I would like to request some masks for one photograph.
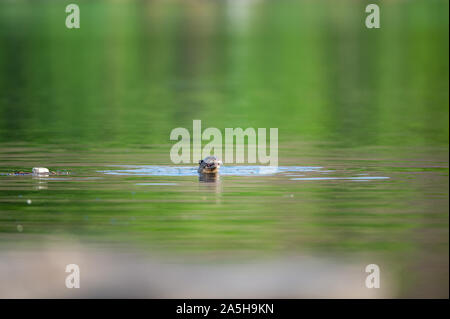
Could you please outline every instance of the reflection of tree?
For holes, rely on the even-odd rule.
[[[444,2],[402,4],[392,3],[383,18],[390,32],[381,29],[371,32],[360,26],[364,5],[343,4],[334,10],[324,2],[275,3],[256,1],[246,2],[241,15],[236,16],[236,2],[187,1],[177,4],[164,1],[133,1],[111,4],[85,2],[81,30],[69,30],[61,26],[60,10],[51,1],[40,3],[2,3],[0,37],[0,91],[0,140],[5,141],[31,141],[37,143],[66,143],[99,147],[168,144],[168,133],[175,127],[190,127],[193,118],[202,119],[207,127],[280,127],[280,142],[296,142],[306,140],[338,143],[345,146],[448,144],[448,48]]]

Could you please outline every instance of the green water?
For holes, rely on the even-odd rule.
[[[449,228],[448,219],[449,191],[448,163],[449,127],[448,1],[380,1],[382,12],[381,29],[365,29],[365,1],[243,1],[243,5],[235,1],[130,1],[126,2],[80,1],[81,29],[65,29],[65,1],[0,1],[0,174],[39,166],[68,171],[70,175],[36,179],[30,176],[0,176],[0,253],[21,249],[33,249],[49,243],[72,243],[114,249],[130,247],[145,252],[172,256],[195,255],[200,261],[214,258],[227,262],[310,255],[383,264],[394,276],[397,297],[448,297]],[[107,175],[103,171],[112,169],[109,165],[171,165],[169,153],[174,142],[169,140],[170,131],[178,126],[192,130],[192,120],[201,119],[203,127],[279,128],[279,166],[321,166],[321,171],[272,174],[267,176],[222,176],[217,183],[200,183],[197,176]],[[387,177],[379,180],[314,179],[318,177],[365,177]]]

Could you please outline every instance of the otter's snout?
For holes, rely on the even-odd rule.
[[[208,168],[215,168],[220,166],[221,165],[217,162],[212,162],[214,163],[207,163],[206,166]]]

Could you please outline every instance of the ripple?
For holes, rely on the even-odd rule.
[[[99,172],[110,175],[123,175],[146,176],[198,176],[197,167],[166,166],[146,165],[139,166],[129,165],[116,165],[113,167],[118,167],[123,169],[99,171]],[[289,166],[282,167],[264,166],[223,166],[220,170],[220,175],[239,176],[264,176],[288,172],[318,172],[322,167]]]
[[[291,180],[303,180],[307,181],[322,180],[357,180],[361,181],[376,180],[380,180],[389,179],[389,177],[368,176],[363,176],[365,177],[318,177],[298,178],[291,178]]]
[[[179,185],[176,183],[136,183],[136,185],[145,186],[164,186]]]

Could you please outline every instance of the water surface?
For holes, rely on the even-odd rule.
[[[106,278],[101,283],[93,281],[88,284],[101,298],[120,286],[137,296],[346,297],[448,297],[448,214],[449,194],[448,159],[449,114],[448,73],[448,1],[382,1],[382,29],[370,30],[363,27],[364,2],[306,1],[130,1],[124,2],[82,1],[82,26],[78,31],[64,28],[64,10],[58,1],[20,2],[0,1],[0,174],[41,166],[71,173],[67,175],[43,177],[0,175],[0,268],[1,277],[0,296],[58,296],[45,282],[32,288],[26,278],[39,268],[39,278],[52,278],[57,288],[60,279],[47,274],[78,257],[90,269],[89,278]],[[170,131],[178,126],[191,130],[193,120],[202,119],[202,128],[279,128],[279,168],[272,168],[254,164],[225,164],[218,180],[205,182],[198,177],[194,164],[176,165],[170,162]],[[366,264],[377,263],[382,269],[382,290],[368,292],[364,287]],[[148,280],[149,286],[142,289],[137,278]],[[111,278],[121,278],[117,286],[112,286]]]

